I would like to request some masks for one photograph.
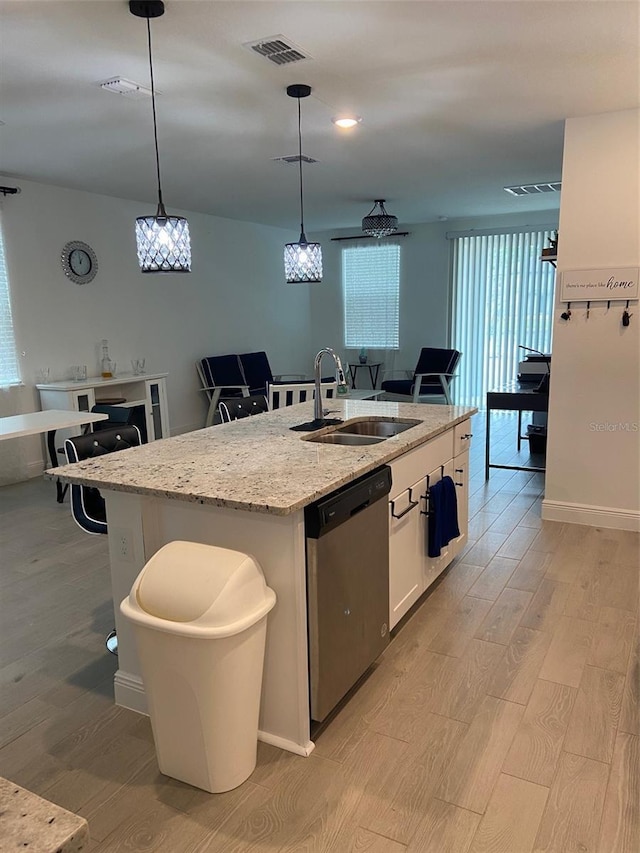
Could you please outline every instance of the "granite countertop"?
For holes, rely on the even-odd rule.
[[[0,851],[7,851],[27,850],[31,853],[76,853],[89,848],[89,834],[87,820],[72,813],[5,779],[0,777]]]
[[[288,515],[350,481],[420,445],[470,417],[477,410],[468,407],[371,401],[343,400],[338,398],[327,402],[329,413],[325,417],[345,420],[375,418],[389,420],[418,419],[420,424],[377,444],[354,446],[323,444],[305,441],[306,437],[335,429],[329,426],[314,432],[294,432],[290,427],[313,420],[313,403],[303,403],[267,413],[157,441],[138,447],[50,470],[48,476],[101,489],[157,496],[278,515]]]

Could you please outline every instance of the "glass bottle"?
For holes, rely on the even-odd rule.
[[[112,369],[112,363],[109,357],[108,348],[108,340],[103,338],[102,343],[101,374],[103,379],[107,379],[112,378],[113,374]]]

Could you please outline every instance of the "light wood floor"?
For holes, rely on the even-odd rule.
[[[314,753],[306,759],[260,744],[257,770],[242,787],[223,795],[209,795],[158,774],[148,719],[114,706],[111,686],[117,660],[104,651],[103,640],[113,621],[105,538],[85,535],[71,522],[68,505],[55,504],[53,484],[39,480],[0,489],[1,512],[0,631],[0,774],[89,819],[92,853],[188,853],[256,851],[317,851],[387,853],[637,853],[640,848],[640,693],[638,625],[638,534],[539,521],[543,476],[496,470],[484,484],[482,416],[475,417],[472,457],[471,536],[467,549],[402,627],[367,679],[318,739]],[[514,458],[514,420],[496,416],[495,454]]]

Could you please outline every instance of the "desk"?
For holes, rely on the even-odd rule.
[[[352,389],[356,389],[356,379],[358,368],[368,368],[373,389],[375,390],[380,369],[383,363],[384,362],[366,362],[364,363],[359,362],[355,363],[348,363],[348,372],[351,379],[351,385]]]
[[[489,468],[495,468],[539,472],[545,472],[545,467],[505,465],[490,463],[490,431],[491,411],[496,410],[518,411],[518,449],[520,449],[521,437],[521,420],[523,411],[542,412],[548,412],[548,393],[538,393],[531,388],[523,387],[514,382],[500,389],[488,392],[486,396],[486,433],[485,456],[485,480],[489,480]]]
[[[108,419],[108,414],[72,411],[52,410],[42,411],[0,418],[0,440],[42,433],[47,433],[47,445],[51,462],[51,467],[58,467],[55,437],[56,430],[85,425],[91,423]],[[64,491],[59,481],[56,481],[57,500],[60,504],[63,499]]]

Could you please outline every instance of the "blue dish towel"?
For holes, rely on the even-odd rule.
[[[442,547],[446,546],[450,541],[460,535],[458,523],[457,500],[455,485],[451,477],[446,476],[429,488],[429,513],[427,517],[428,535],[428,557],[440,557]]]

